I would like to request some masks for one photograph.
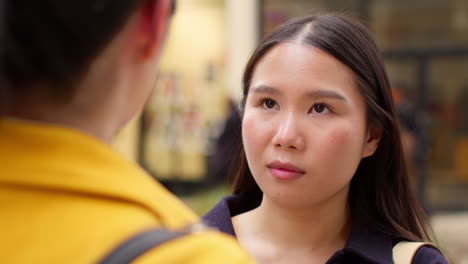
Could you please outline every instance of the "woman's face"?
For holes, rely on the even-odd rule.
[[[367,127],[365,102],[355,83],[352,71],[332,56],[321,50],[305,44],[283,43],[273,48],[259,61],[254,72],[247,97],[242,128],[243,141],[249,167],[257,183],[267,198],[283,206],[294,208],[306,208],[332,201],[346,201],[350,182],[362,158],[373,154],[378,144],[378,138],[372,136]]]

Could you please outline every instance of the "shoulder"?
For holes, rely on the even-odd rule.
[[[176,264],[181,263],[199,264],[212,263],[225,263],[230,264],[239,263],[255,263],[248,255],[233,238],[214,231],[210,231],[201,233],[195,234],[180,238],[155,248],[148,252],[134,262],[138,264],[157,263],[172,263]]]
[[[441,252],[438,250],[429,246],[422,246],[416,253],[413,259],[412,263],[415,264],[444,264],[448,263],[448,262]]]

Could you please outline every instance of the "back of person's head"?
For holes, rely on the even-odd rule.
[[[353,213],[363,215],[395,236],[402,237],[413,240],[427,239],[426,224],[426,219],[422,210],[418,204],[409,180],[402,151],[397,119],[389,83],[385,69],[383,59],[371,34],[362,24],[346,16],[335,14],[300,17],[287,22],[279,27],[263,39],[251,57],[246,67],[243,80],[243,98],[241,108],[245,106],[245,102],[256,66],[265,55],[276,46],[282,43],[291,42],[303,45],[310,45],[326,52],[351,69],[354,75],[356,85],[365,101],[367,109],[367,124],[382,129],[382,135],[378,148],[372,156],[362,159],[356,172],[351,182],[350,193],[350,201]],[[237,173],[235,181],[235,193],[254,201],[258,204],[262,196],[261,191],[248,168],[244,152],[241,149],[240,160],[240,169]]]
[[[71,1],[49,0],[36,1],[14,0],[2,0],[2,7],[2,45],[1,52],[2,79],[0,106],[4,111],[26,97],[34,97],[37,93],[45,94],[50,101],[45,103],[58,103],[65,104],[71,100],[77,92],[80,83],[90,71],[90,66],[129,21],[130,17],[138,11],[141,16],[145,11],[151,17],[161,14],[157,10],[150,14],[151,10],[160,8],[162,1],[168,6],[169,0],[89,0]]]

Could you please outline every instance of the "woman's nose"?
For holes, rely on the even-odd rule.
[[[288,114],[281,118],[278,123],[276,127],[276,132],[273,138],[273,143],[275,147],[280,148],[287,150],[287,149],[292,150],[303,150],[305,144],[304,139],[300,130],[300,121],[291,114]]]

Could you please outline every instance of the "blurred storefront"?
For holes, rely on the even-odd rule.
[[[392,82],[403,88],[406,98],[413,106],[418,131],[413,131],[418,140],[413,173],[417,181],[419,193],[430,210],[468,209],[468,0],[412,0],[408,1],[390,0],[179,0],[176,14],[173,21],[154,94],[150,100],[141,121],[134,125],[133,131],[139,131],[139,137],[128,131],[126,141],[140,142],[140,144],[120,144],[148,170],[158,179],[185,181],[203,181],[207,171],[207,157],[212,154],[214,141],[222,129],[228,112],[229,99],[239,100],[241,75],[248,57],[261,36],[292,17],[331,11],[349,14],[361,19],[373,32],[386,60],[386,65]]]
[[[147,169],[160,179],[198,180],[203,176],[206,169],[204,160],[210,149],[210,139],[216,136],[216,132],[226,116],[226,105],[227,95],[225,87],[225,68],[226,54],[225,15],[223,1],[205,0],[178,1],[177,13],[172,22],[171,28],[154,91],[144,113],[142,136],[143,143],[142,147],[143,155],[141,160]]]
[[[115,147],[128,157],[136,160],[147,170],[159,180],[168,185],[203,183],[206,179],[208,168],[208,158],[214,153],[216,141],[224,126],[231,107],[230,103],[240,98],[240,87],[242,70],[245,62],[258,41],[258,28],[251,25],[258,24],[258,3],[250,0],[178,0],[176,13],[172,21],[153,94],[149,100],[140,120],[136,120],[122,131],[115,143]]]

